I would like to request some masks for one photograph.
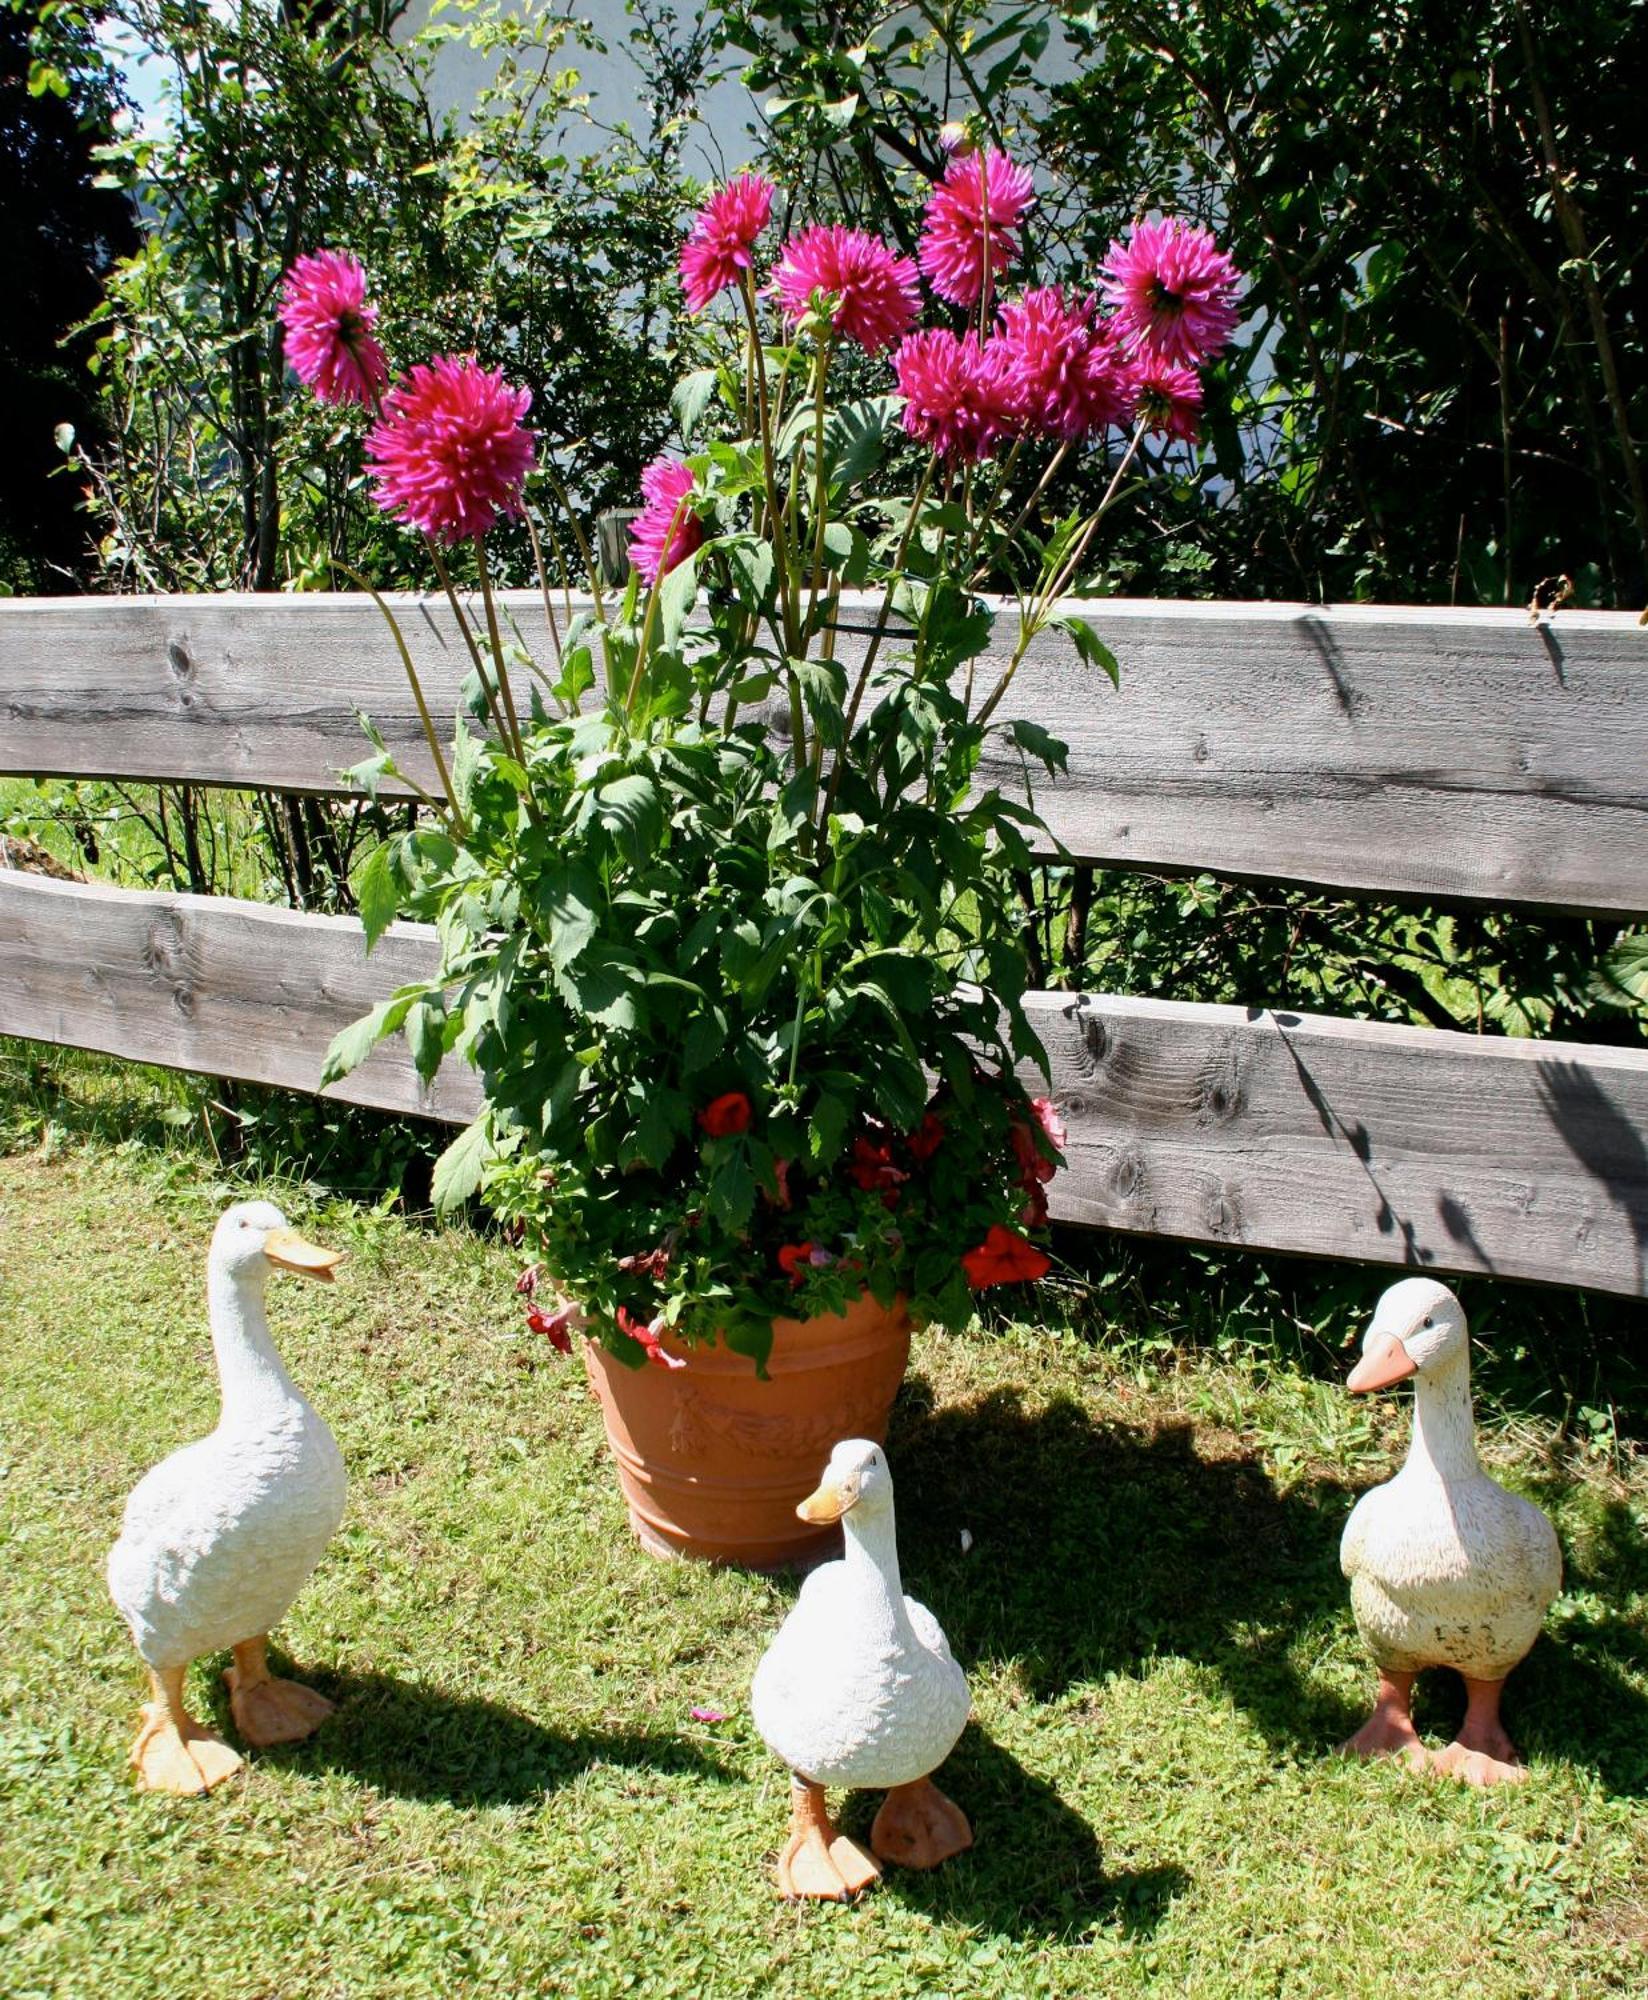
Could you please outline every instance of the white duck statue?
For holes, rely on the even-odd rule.
[[[271,1676],[266,1659],[267,1633],[287,1610],[323,1554],[343,1517],[346,1483],[344,1464],[331,1432],[291,1381],[272,1343],[265,1310],[265,1286],[275,1268],[330,1282],[341,1255],[304,1241],[269,1202],[231,1206],[215,1228],[208,1260],[208,1308],[221,1392],[221,1419],[211,1435],[174,1453],[148,1473],[132,1492],[107,1569],[110,1591],[151,1674],[152,1697],[130,1754],[143,1788],[184,1794],[205,1792],[234,1774],[242,1759],[187,1713],[182,1683],[192,1659],[232,1647],[234,1664],[226,1672],[234,1721],[243,1739],[256,1746],[302,1740],[331,1712],[332,1703],[304,1685]]]
[[[845,1546],[844,1559],[821,1565],[808,1576],[788,1617],[756,1669],[751,1692],[751,1713],[762,1738],[792,1772],[792,1827],[776,1873],[785,1899],[848,1900],[880,1876],[879,1861],[929,1869],[973,1844],[966,1815],[930,1781],[966,1726],[971,1706],[967,1683],[935,1618],[901,1590],[891,1476],[884,1453],[860,1438],[835,1446],[818,1489],[796,1508],[801,1519],[817,1523],[841,1521]],[[839,1832],[828,1816],[825,1787],[886,1789],[870,1838],[872,1854]]]
[[[1340,1550],[1358,1628],[1378,1667],[1381,1681],[1373,1714],[1343,1748],[1362,1756],[1389,1755],[1482,1785],[1518,1780],[1527,1775],[1498,1716],[1503,1682],[1533,1646],[1561,1583],[1561,1557],[1554,1529],[1540,1508],[1499,1486],[1480,1467],[1475,1450],[1466,1318],[1454,1293],[1436,1280],[1414,1276],[1387,1289],[1363,1338],[1363,1356],[1347,1380],[1351,1392],[1373,1392],[1413,1376],[1415,1393],[1412,1439],[1406,1461],[1394,1478],[1360,1497],[1347,1523]],[[1464,1678],[1468,1707],[1455,1741],[1428,1758],[1411,1718],[1411,1694],[1418,1672],[1434,1666],[1452,1667]]]

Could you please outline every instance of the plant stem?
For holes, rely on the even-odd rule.
[[[827,826],[829,814],[840,786],[847,749],[891,613],[893,600],[912,538],[937,465],[937,453],[933,451],[929,455],[909,511],[892,567],[888,576],[881,609],[877,617],[844,719],[842,742],[822,804],[819,825],[821,834]]]
[[[518,763],[525,767],[526,753],[501,642],[501,636],[490,581],[484,538],[477,533],[474,541],[489,639],[495,670],[510,733],[507,741]]]
[[[366,578],[335,558],[332,565],[370,595],[389,627],[404,667],[417,709],[427,744],[431,752],[460,839],[467,833],[467,824],[457,801],[450,776],[412,658],[398,623],[382,596]],[[409,785],[439,811],[439,805],[428,793],[407,779]]]
[[[814,502],[814,528],[808,606],[803,637],[809,642],[821,587],[825,529],[827,525],[827,501],[823,438],[826,409],[826,390],[830,343],[828,338],[820,338],[815,373],[815,406],[813,436],[815,493]]]
[[[1020,637],[1007,668],[974,720],[981,726],[987,722],[1005,695],[1031,643],[1042,628],[1051,609],[1078,570],[1101,521],[1115,499],[1122,480],[1139,449],[1146,430],[1146,419],[1139,419],[1127,449],[1096,508],[1076,534],[1065,557],[1033,603],[1029,616],[1022,618]]]
[[[548,629],[558,666],[562,663],[562,648],[558,625],[553,609],[546,568],[538,532],[529,510],[523,510],[523,516],[535,558],[535,566]]]
[[[793,613],[790,601],[789,551],[784,536],[773,465],[773,436],[767,389],[764,351],[761,342],[753,276],[745,271],[739,291],[746,311],[754,367],[759,414],[763,479],[776,566],[779,603],[784,613],[785,650],[792,654],[799,649],[795,643]]]
[[[509,747],[509,736],[477,642],[456,594],[448,569],[437,542],[433,537],[426,537],[426,543],[432,562],[459,627],[480,683],[491,721],[505,747]]]

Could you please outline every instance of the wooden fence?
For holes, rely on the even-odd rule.
[[[1026,660],[1011,705],[1071,743],[1071,778],[1036,788],[1036,805],[1073,855],[1111,866],[1206,870],[1372,893],[1616,913],[1648,911],[1648,634],[1628,615],[1571,613],[1535,626],[1520,612],[1103,602],[1086,609],[1123,664],[1119,693],[1051,635]],[[1041,994],[1031,1002],[1071,1137],[1069,1169],[1052,1186],[1054,1214],[1076,1223],[1430,1268],[1648,1292],[1648,1051],[1518,1041],[1143,997]],[[361,597],[19,600],[0,604],[0,774],[104,776],[340,793],[339,770],[365,753],[354,711],[365,708],[410,774],[427,777],[423,740],[389,636]],[[367,961],[356,922],[216,898],[147,894],[0,871],[0,1031],[230,1077],[313,1091],[330,1036],[394,985],[426,976],[437,957],[431,932],[397,924]],[[398,1043],[382,1048],[332,1095],[454,1122],[474,1115],[474,1079],[453,1066],[425,1090]],[[467,662],[443,608],[410,598],[399,603],[435,712],[451,712]],[[525,594],[508,600],[509,615],[536,629],[542,610]]]

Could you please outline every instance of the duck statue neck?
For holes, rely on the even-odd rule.
[[[1468,1348],[1463,1341],[1438,1356],[1427,1368],[1415,1372],[1412,1434],[1404,1472],[1419,1476],[1434,1476],[1446,1484],[1477,1477],[1481,1471],[1476,1449]]]
[[[208,1261],[207,1292],[210,1324],[221,1395],[220,1429],[229,1430],[248,1424],[261,1424],[277,1406],[303,1400],[279,1356],[270,1331],[265,1300],[270,1265],[262,1258],[256,1266],[236,1266],[216,1253]]]

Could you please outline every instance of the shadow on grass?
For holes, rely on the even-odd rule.
[[[1027,1771],[1017,1758],[974,1723],[936,1776],[942,1786],[968,1813],[976,1835],[974,1848],[930,1873],[889,1868],[882,1889],[936,1921],[952,1921],[980,1927],[991,1934],[1064,1938],[1114,1926],[1127,1936],[1151,1935],[1190,1878],[1175,1865],[1107,1874],[1096,1834],[1051,1783]],[[867,1844],[880,1793],[854,1794],[843,1817],[845,1829]]]
[[[962,1662],[1014,1662],[1037,1698],[1055,1698],[1073,1683],[1136,1670],[1157,1654],[1210,1666],[1275,1751],[1307,1758],[1328,1754],[1363,1721],[1366,1711],[1319,1684],[1289,1656],[1301,1632],[1349,1623],[1337,1546],[1356,1491],[1330,1476],[1277,1491],[1255,1453],[1202,1434],[1203,1456],[1188,1422],[1141,1427],[1096,1422],[1068,1396],[1029,1412],[1017,1390],[998,1389],[971,1404],[935,1410],[925,1381],[913,1377],[895,1411],[889,1447],[904,1492],[922,1496],[899,1516],[905,1570],[936,1609]],[[1527,1751],[1591,1769],[1615,1793],[1648,1792],[1648,1700],[1634,1682],[1648,1650],[1634,1620],[1602,1609],[1648,1587],[1648,1553],[1623,1502],[1587,1531],[1570,1560],[1569,1590],[1585,1590],[1591,1610],[1567,1619],[1511,1681],[1506,1720]],[[1464,1709],[1458,1678],[1442,1672],[1424,1677],[1415,1714],[1423,1732],[1447,1741]]]
[[[307,1743],[259,1753],[260,1760],[283,1758],[302,1768],[342,1771],[395,1796],[475,1807],[519,1803],[553,1792],[596,1765],[635,1767],[727,1783],[735,1775],[704,1750],[668,1731],[565,1731],[540,1724],[514,1708],[381,1674],[303,1675],[337,1704],[337,1711]]]

